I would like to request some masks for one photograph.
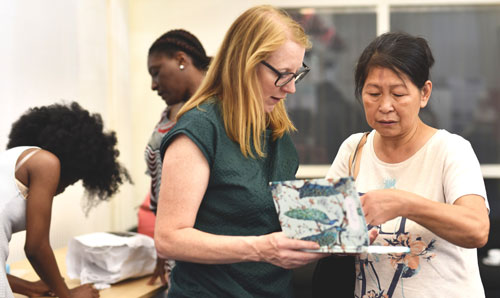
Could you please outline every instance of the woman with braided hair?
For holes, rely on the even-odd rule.
[[[32,297],[46,296],[69,297],[100,297],[98,292],[89,283],[69,290],[62,277],[50,245],[49,236],[53,198],[64,191],[66,187],[80,180],[88,196],[86,212],[100,201],[106,201],[117,192],[120,185],[126,181],[130,181],[128,172],[117,160],[119,152],[116,148],[117,139],[114,132],[104,133],[101,115],[91,114],[75,102],[68,105],[58,104],[30,109],[14,123],[9,135],[8,149],[0,154],[0,297],[13,298],[12,291]],[[26,237],[24,249],[28,259],[41,280],[37,282],[31,282],[6,274],[5,269],[5,262],[8,256],[8,244],[12,234],[26,229]]]
[[[157,92],[167,105],[146,146],[145,155],[147,166],[147,173],[151,178],[151,184],[149,192],[140,209],[139,214],[138,232],[146,234],[153,238],[154,222],[160,186],[162,165],[160,154],[160,144],[163,137],[174,125],[177,113],[184,104],[197,89],[204,77],[211,59],[206,55],[205,50],[199,40],[191,33],[182,29],[170,30],[162,35],[151,45],[148,55],[148,71],[152,79],[151,89]],[[167,282],[166,274],[171,270],[173,263],[158,259],[157,266],[149,283],[153,283],[159,275],[163,283]]]

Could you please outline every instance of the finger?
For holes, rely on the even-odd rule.
[[[368,213],[363,214],[365,215],[365,221],[368,226],[373,226],[371,215]]]
[[[155,275],[154,273],[147,283],[149,285],[153,285],[156,281],[157,277],[156,273]]]
[[[370,230],[369,233],[370,244],[372,244],[374,242],[378,235],[378,229],[374,228]]]
[[[322,258],[327,254],[315,252],[309,252],[298,250],[291,250],[287,255],[288,259],[293,261],[297,263],[306,264],[315,260]]]
[[[326,254],[318,253],[314,253],[298,251],[292,251],[288,256],[288,257],[285,262],[285,268],[290,269],[301,267],[312,262],[324,257],[325,255]]]
[[[286,239],[288,240],[283,240],[283,248],[295,250],[316,250],[320,248],[320,246],[317,242],[311,241],[302,240],[294,239]]]
[[[160,276],[161,281],[163,285],[166,285],[167,283],[166,274],[164,271]]]
[[[370,213],[370,211],[367,205],[368,204],[362,204],[362,207],[361,205],[363,212],[363,213],[365,216],[366,218]]]
[[[360,197],[360,200],[361,206],[365,206],[364,205],[366,201],[365,195],[364,195]]]

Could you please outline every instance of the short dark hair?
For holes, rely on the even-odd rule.
[[[178,51],[183,51],[193,59],[193,63],[196,68],[203,71],[207,70],[212,57],[208,57],[200,41],[194,35],[187,31],[182,29],[176,29],[167,32],[159,37],[151,46],[147,55],[154,53],[163,53],[170,57],[171,57]]]
[[[401,32],[390,32],[381,35],[374,39],[364,50],[358,60],[355,71],[355,96],[360,99],[365,81],[370,70],[374,67],[381,67],[390,69],[399,75],[404,73],[420,90],[430,76],[430,69],[434,63],[434,59],[428,43],[424,38],[413,36],[407,33]]]
[[[131,181],[128,171],[116,160],[120,153],[115,147],[118,142],[114,132],[104,132],[102,119],[99,114],[91,114],[77,103],[73,102],[68,105],[58,104],[31,108],[20,117],[12,126],[9,136],[8,149],[19,146],[37,146],[54,154],[59,159],[61,168],[60,177],[60,183],[82,180],[84,187],[90,198],[97,197],[101,200],[107,200],[118,191],[119,186],[126,181]]]

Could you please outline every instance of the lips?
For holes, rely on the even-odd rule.
[[[167,100],[168,97],[166,92],[161,92],[163,93],[158,93],[158,94],[162,99]]]
[[[378,122],[383,125],[389,125],[394,124],[398,121],[388,120],[379,120]]]

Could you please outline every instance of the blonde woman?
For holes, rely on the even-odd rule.
[[[320,248],[316,242],[287,239],[281,231],[268,185],[268,181],[294,179],[298,164],[298,157],[289,135],[294,128],[285,110],[284,100],[288,94],[294,93],[297,82],[310,70],[303,62],[305,51],[311,45],[302,27],[282,11],[270,6],[256,6],[244,12],[231,26],[199,89],[179,112],[177,125],[163,138],[161,149],[164,161],[155,232],[155,240],[158,252],[163,257],[176,260],[176,266],[172,271],[168,297],[292,297],[290,269],[318,260],[323,255],[301,251]]]

